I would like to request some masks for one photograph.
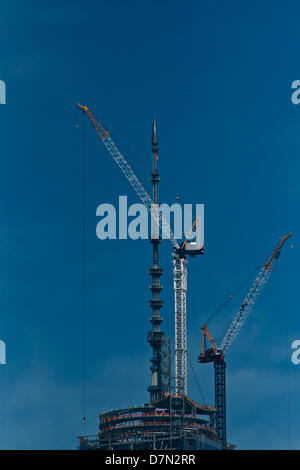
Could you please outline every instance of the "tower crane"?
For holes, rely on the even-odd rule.
[[[204,254],[204,247],[195,242],[187,242],[194,225],[200,224],[198,218],[195,221],[190,232],[183,243],[179,244],[175,238],[168,222],[163,215],[159,211],[159,204],[154,204],[151,198],[135,174],[127,161],[111,138],[109,134],[97,120],[91,111],[87,107],[77,103],[77,107],[86,114],[101,140],[117,165],[123,173],[142,202],[150,213],[154,222],[171,241],[173,248],[173,269],[175,310],[175,391],[177,395],[187,395],[187,342],[186,319],[187,266],[187,255],[193,257],[200,254]]]
[[[287,236],[283,236],[269,257],[260,270],[232,322],[226,332],[219,349],[215,343],[205,324],[202,327],[202,351],[198,358],[198,363],[204,363],[213,362],[215,373],[215,390],[216,424],[217,438],[221,441],[224,448],[226,447],[226,393],[225,372],[226,368],[225,357],[225,353],[237,336],[244,324],[247,318],[251,312],[263,288],[270,277],[281,252],[282,247],[286,241],[292,234],[290,232]],[[207,349],[207,339],[211,347]]]

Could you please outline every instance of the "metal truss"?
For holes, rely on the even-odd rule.
[[[240,331],[249,315],[251,312],[253,307],[263,288],[271,274],[271,272],[262,270],[257,277],[254,283],[249,291],[240,308],[227,331],[226,332],[221,345],[221,349],[224,354],[227,349],[232,343]]]
[[[167,221],[159,212],[158,205],[153,203],[152,199],[143,186],[124,157],[110,137],[108,132],[104,130],[100,123],[96,119],[93,114],[89,111],[87,107],[77,104],[77,106],[83,110],[88,116],[92,124],[106,148],[131,185],[138,196],[150,213],[157,225],[161,227],[162,232],[168,237],[169,237],[173,246],[178,249],[179,245]]]
[[[173,262],[174,266],[173,274],[174,278],[175,311],[175,391],[177,395],[187,395],[187,340],[186,317],[186,303],[187,281],[187,262],[186,258],[174,256]]]
[[[279,257],[283,245],[291,235],[291,233],[283,237],[269,257],[266,263],[264,264],[247,294],[239,310],[235,316],[230,326],[226,332],[221,344],[221,349],[224,353],[234,340],[240,331],[250,313],[251,313],[253,307],[262,290],[269,278]]]
[[[216,410],[215,425],[217,434],[217,438],[222,442],[222,446],[226,448],[226,442],[227,438],[226,433],[226,391],[225,374],[226,364],[224,360],[217,360],[214,362],[215,376],[215,404]]]

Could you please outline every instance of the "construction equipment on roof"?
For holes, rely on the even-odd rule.
[[[265,285],[270,277],[281,252],[282,247],[286,241],[292,234],[290,233],[282,238],[260,270],[232,322],[226,332],[219,349],[215,343],[205,324],[202,327],[202,351],[198,358],[198,363],[204,363],[213,362],[215,371],[215,396],[216,418],[216,425],[217,436],[225,448],[226,444],[226,393],[225,372],[226,368],[225,357],[225,353],[235,339],[245,323]],[[207,339],[211,347],[207,348]]]

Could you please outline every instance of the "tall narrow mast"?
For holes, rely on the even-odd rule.
[[[152,309],[152,317],[149,319],[152,324],[152,329],[148,334],[147,340],[152,348],[151,369],[152,374],[151,379],[151,384],[148,390],[150,393],[150,401],[152,402],[161,397],[164,391],[164,380],[162,372],[162,341],[164,338],[164,333],[160,331],[160,325],[162,321],[160,314],[160,310],[163,305],[163,302],[160,298],[160,292],[162,289],[160,282],[160,276],[162,275],[163,269],[159,267],[159,245],[162,239],[158,238],[150,238],[153,249],[153,265],[150,269],[149,272],[152,277],[152,285],[149,287],[152,292],[152,298],[149,302],[150,306]],[[158,205],[158,184],[160,180],[157,167],[158,153],[158,142],[156,118],[154,115],[152,130],[152,142],[153,168],[151,176],[151,181],[153,185],[153,202]]]

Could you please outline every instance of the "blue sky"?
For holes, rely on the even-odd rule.
[[[74,108],[77,101],[89,106],[107,129],[150,192],[151,128],[153,113],[157,114],[159,137],[160,202],[172,203],[178,194],[186,203],[205,203],[205,255],[189,264],[188,320],[189,353],[207,402],[213,403],[213,378],[211,365],[198,367],[196,359],[200,350],[200,325],[273,249],[283,234],[293,231],[293,249],[287,244],[271,278],[246,325],[227,355],[228,439],[242,449],[300,448],[298,395],[300,367],[291,364],[290,342],[300,338],[298,282],[299,251],[297,242],[299,193],[300,107],[291,104],[291,81],[300,79],[298,1],[207,1],[107,1],[11,1],[1,2],[0,29],[0,78],[7,84],[7,104],[0,106],[1,133],[0,210],[0,338],[7,343],[7,365],[1,367],[0,447],[4,449],[52,449],[75,448],[79,433],[96,434],[99,411],[148,401],[150,347],[145,343],[151,312],[148,305],[150,277],[147,271],[152,262],[151,244],[144,240],[101,241],[96,238],[96,207],[105,201],[116,205],[119,195],[128,195],[129,204],[139,201],[89,125],[86,129],[86,252],[87,424],[82,427],[82,115]],[[164,330],[173,338],[173,306],[171,248],[167,240],[161,246]],[[211,323],[211,332],[221,338],[245,292]],[[190,375],[189,394],[200,402],[199,390]]]

